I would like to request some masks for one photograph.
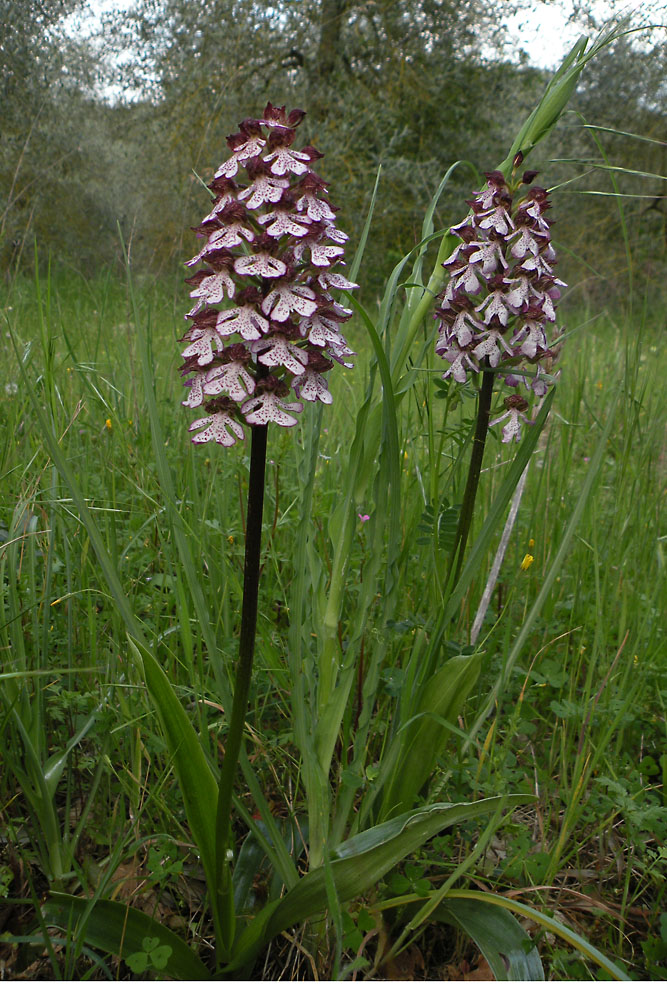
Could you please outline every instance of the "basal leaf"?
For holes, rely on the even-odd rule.
[[[463,705],[478,680],[483,654],[476,653],[470,656],[457,656],[450,659],[422,685],[422,692],[414,715],[400,731],[395,741],[396,751],[388,754],[387,761],[390,772],[385,781],[380,817],[385,817],[411,808],[420,790],[433,772],[437,759],[450,735],[450,727],[455,723]]]
[[[490,967],[497,981],[544,981],[544,972],[537,949],[533,946],[529,937],[516,920],[509,912],[480,899],[448,899],[437,907],[431,918],[451,924],[461,929],[476,943]]]
[[[624,971],[584,938],[559,921],[534,908],[510,898],[490,893],[484,893],[473,890],[454,890],[447,897],[448,904],[454,901],[465,900],[481,901],[486,905],[505,909],[536,923],[549,932],[558,936],[580,952],[585,957],[595,962],[616,981],[629,981],[629,978]]]
[[[327,874],[334,882],[337,898],[341,904],[358,896],[379,881],[391,868],[415,851],[432,836],[457,823],[462,823],[497,810],[500,804],[511,808],[534,800],[530,795],[508,795],[467,803],[439,803],[406,813],[361,833],[340,845],[332,852]],[[235,947],[236,957],[232,969],[251,962],[263,945],[284,930],[326,910],[327,906],[326,872],[323,866],[311,871],[274,906],[265,909],[242,934]]]
[[[182,939],[149,915],[122,903],[108,900],[94,901],[66,894],[52,893],[43,906],[45,922],[68,930],[75,939],[82,938],[91,946],[131,961],[131,967],[137,972],[148,967],[149,962],[163,971],[165,977],[188,981],[211,979],[210,973],[204,964]],[[144,946],[148,938],[153,946],[150,950]]]

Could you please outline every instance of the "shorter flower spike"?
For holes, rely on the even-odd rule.
[[[261,118],[241,121],[238,132],[226,138],[231,155],[219,166],[209,187],[213,197],[212,207],[195,232],[204,245],[186,264],[196,271],[186,279],[194,304],[186,317],[193,324],[183,338],[183,372],[189,392],[183,406],[204,408],[206,415],[190,424],[194,443],[216,442],[227,447],[244,438],[244,425],[276,424],[293,427],[306,401],[333,402],[326,376],[336,362],[349,368],[352,353],[340,328],[352,314],[334,300],[333,293],[358,287],[333,267],[344,264],[344,244],[349,237],[335,226],[336,210],[328,199],[327,182],[312,169],[322,155],[311,146],[294,149],[296,131],[306,113],[267,104]]]
[[[527,170],[515,190],[510,187],[502,173],[495,171],[486,174],[487,186],[483,191],[474,192],[467,218],[450,230],[462,240],[443,265],[450,277],[435,314],[440,322],[435,352],[450,364],[443,376],[462,384],[468,381],[471,372],[493,369],[512,389],[522,385],[540,398],[556,376],[550,374],[557,349],[549,349],[547,331],[556,321],[556,309],[564,283],[554,275],[556,256],[551,243],[551,223],[546,214],[550,207],[547,190],[533,185],[537,172]],[[516,392],[505,400],[506,414],[491,422],[490,426],[504,420],[503,441],[519,440],[528,402]],[[517,370],[529,361],[537,367],[532,379]],[[522,160],[518,154],[514,165],[517,170]]]

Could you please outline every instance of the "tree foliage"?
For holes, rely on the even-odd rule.
[[[225,154],[224,138],[242,118],[259,112],[267,100],[307,109],[307,139],[326,153],[326,172],[342,226],[355,238],[360,232],[376,172],[382,167],[373,245],[379,249],[366,261],[365,287],[374,287],[398,257],[417,241],[423,210],[449,165],[459,159],[471,160],[479,170],[490,169],[505,155],[508,140],[544,85],[547,74],[509,56],[497,6],[474,0],[136,0],[130,11],[106,16],[97,39],[73,41],[71,16],[85,6],[84,0],[0,0],[0,85],[2,89],[0,168],[0,258],[6,272],[36,239],[41,252],[89,271],[118,257],[117,222],[138,266],[169,267],[193,245],[184,233],[199,215],[202,193],[196,174],[206,180]],[[602,159],[593,137],[600,139],[610,162],[658,175],[654,178],[618,174],[623,191],[652,195],[629,203],[628,217],[639,242],[642,260],[665,242],[665,173],[664,115],[665,41],[656,31],[639,45],[632,33],[591,63],[574,105],[587,122],[655,138],[652,144],[585,129],[574,115],[545,150],[559,160]],[[614,199],[576,193],[576,189],[613,191],[612,173],[598,170],[558,193],[559,218],[567,217],[575,254],[590,258],[592,246],[613,232],[611,275],[624,264],[622,225]],[[444,193],[435,222],[444,225],[461,216],[473,178],[462,169]],[[569,179],[585,167],[550,164],[546,183]],[[663,3],[643,6],[644,17],[657,22],[665,12]],[[526,2],[503,4],[503,18]]]

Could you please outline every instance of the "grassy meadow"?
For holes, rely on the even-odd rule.
[[[248,448],[191,447],[178,366],[186,296],[181,279],[136,282],[42,271],[38,281],[22,278],[3,291],[0,398],[0,661],[0,956],[8,978],[122,978],[143,974],[62,932],[49,935],[38,904],[49,888],[132,903],[187,939],[205,961],[212,947],[204,884],[160,725],[128,646],[127,614],[136,616],[213,760],[225,749],[225,701],[233,684],[241,600]],[[455,889],[491,890],[550,915],[585,938],[636,979],[664,979],[667,971],[665,653],[661,491],[664,487],[664,312],[638,289],[631,304],[583,308],[563,302],[559,318],[567,328],[555,398],[530,464],[489,603],[470,637],[511,505],[505,504],[441,640],[443,656],[484,650],[480,675],[437,759],[427,799],[464,802],[509,792],[535,796],[490,827],[486,821],[462,823],[428,842],[359,899],[342,904],[334,921],[332,974],[397,978],[456,979],[484,966],[466,935],[443,925],[413,927],[386,967],[376,968],[380,937],[398,938],[391,899],[420,899],[455,875]],[[298,670],[322,654],[332,589],[340,593],[335,652],[350,674],[349,694],[334,752],[329,793],[341,806],[333,830],[354,829],[394,738],[393,718],[439,628],[454,510],[462,497],[475,394],[440,381],[430,319],[413,342],[393,405],[399,453],[393,456],[380,409],[360,426],[359,413],[383,398],[366,326],[355,316],[346,333],[358,355],[354,372],[332,372],[333,406],[311,409],[294,430],[269,429],[259,620],[246,745],[250,769],[275,822],[303,824],[305,791],[297,690]],[[524,919],[551,979],[602,979],[607,974],[561,937]],[[312,978],[317,965],[308,940],[295,931],[277,936],[254,972],[266,978]],[[493,428],[487,444],[471,539],[474,545],[517,451]],[[237,782],[236,841],[262,810],[246,769]],[[266,897],[271,874],[260,867],[251,886],[255,899]],[[97,528],[109,565],[91,540],[88,520]],[[346,496],[353,505],[353,520],[340,513]],[[116,577],[127,605],[109,584]]]

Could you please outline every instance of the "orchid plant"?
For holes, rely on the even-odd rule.
[[[555,933],[566,933],[553,920],[502,897],[453,889],[453,884],[479,856],[506,811],[532,797],[508,795],[471,802],[416,805],[420,790],[428,788],[436,762],[479,675],[483,652],[442,659],[443,632],[490,544],[491,536],[529,458],[548,412],[549,396],[528,431],[465,566],[463,560],[495,380],[545,396],[556,351],[546,340],[562,284],[554,275],[546,190],[535,186],[533,171],[515,177],[524,157],[556,124],[583,68],[607,38],[588,49],[586,39],[577,44],[520,131],[508,157],[469,202],[469,215],[450,231],[435,234],[432,219],[439,191],[426,217],[405,302],[391,343],[388,334],[404,259],[390,277],[376,324],[353,299],[359,254],[347,278],[340,271],[347,236],[337,228],[326,182],[313,168],[322,156],[312,146],[294,146],[305,112],[267,105],[261,117],[244,120],[227,141],[230,151],[209,185],[214,203],[196,233],[204,244],[189,261],[192,304],[183,352],[188,409],[204,408],[189,426],[194,444],[238,445],[252,431],[240,647],[232,685],[220,675],[220,698],[229,721],[222,765],[215,761],[159,662],[159,642],[148,643],[128,605],[104,545],[46,423],[45,440],[76,501],[126,625],[130,647],[158,717],[181,790],[186,817],[205,873],[216,941],[215,958],[208,963],[171,930],[143,912],[112,900],[52,893],[44,908],[46,922],[69,928],[92,945],[126,957],[159,952],[163,974],[180,979],[233,979],[248,974],[261,950],[280,932],[329,911],[335,916],[345,902],[372,890],[387,872],[447,827],[483,817],[491,817],[475,848],[441,887],[422,898],[407,895],[383,907],[403,906],[409,921],[393,946],[394,952],[409,932],[434,919],[456,924],[474,937],[498,978],[544,978],[537,951],[509,910],[536,920]],[[340,782],[334,758],[352,688],[358,631],[342,653],[338,641],[346,568],[358,515],[357,498],[370,488],[368,455],[385,454],[371,488],[392,505],[384,524],[395,548],[400,543],[395,413],[411,382],[408,356],[436,298],[439,328],[435,350],[449,365],[443,377],[461,383],[481,375],[476,432],[455,549],[458,561],[429,641],[416,636],[392,732],[366,795],[357,795],[365,773],[371,710],[384,650],[380,641],[367,672],[347,783]],[[307,537],[301,540],[295,560],[298,585],[290,628],[294,736],[300,752],[307,811],[302,840],[291,837],[273,816],[244,750],[244,732],[253,661],[259,592],[259,563],[268,424],[294,428],[306,402],[332,404],[327,377],[335,363],[350,368],[352,353],[340,329],[354,311],[334,298],[340,292],[350,301],[370,335],[376,358],[351,451],[339,510],[335,511],[335,551],[316,654],[306,647],[302,625],[306,617]],[[528,401],[516,390],[505,401],[503,440],[520,439]],[[306,524],[318,451],[319,421],[305,419],[309,452],[301,512]],[[254,908],[248,890],[259,867],[267,858],[275,875],[267,903]],[[155,407],[150,405],[154,441],[165,494],[173,507],[174,496]],[[430,280],[420,280],[425,248],[439,235],[441,242]],[[238,765],[261,818],[252,815],[234,791]],[[375,597],[377,583],[371,572],[359,599],[364,617]],[[623,974],[569,931],[567,937],[620,979]],[[384,579],[390,616],[396,559],[388,561]],[[151,401],[148,352],[144,352],[145,385]],[[383,399],[373,397],[373,380],[379,372]],[[521,367],[528,362],[537,366],[531,379]],[[305,875],[299,858],[305,849],[309,863]],[[315,937],[327,940],[320,922]]]

